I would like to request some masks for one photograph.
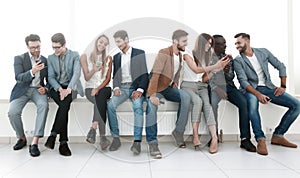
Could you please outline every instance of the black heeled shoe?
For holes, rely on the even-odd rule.
[[[201,145],[200,141],[196,143],[195,143],[193,139],[193,143],[195,151],[199,151],[200,149],[200,145]]]
[[[194,147],[195,151],[199,151],[200,149],[200,144],[196,145],[194,145]]]

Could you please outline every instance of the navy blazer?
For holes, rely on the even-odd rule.
[[[10,102],[20,97],[26,93],[30,86],[34,77],[32,77],[30,71],[32,68],[31,60],[29,55],[27,51],[26,53],[14,57],[14,63],[15,79],[17,83],[15,85],[12,90],[10,98]],[[40,84],[41,86],[46,87],[47,81],[47,74],[48,76],[47,67],[47,59],[43,56],[40,57],[40,58],[46,67],[40,71]]]
[[[255,89],[258,85],[258,77],[255,70],[252,65],[248,58],[242,53],[234,59],[234,68],[236,72],[240,85],[244,92],[245,88],[250,85]],[[275,68],[279,71],[279,76],[286,76],[286,69],[285,65],[276,58],[271,52],[264,48],[252,48],[254,53],[257,58],[258,61],[262,68],[265,78],[265,83],[268,88],[272,89],[276,86],[272,83],[270,74],[268,68],[268,63],[269,63]]]
[[[135,90],[139,88],[143,89],[145,95],[148,86],[149,80],[148,72],[147,67],[145,53],[143,50],[132,48],[131,58],[130,63],[130,70],[131,76],[132,82],[133,80],[132,86]],[[113,56],[113,88],[122,86],[121,85],[122,79],[121,58],[122,54],[120,52]]]

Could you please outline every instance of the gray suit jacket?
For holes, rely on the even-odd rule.
[[[80,80],[81,70],[79,56],[78,52],[72,51],[68,49],[67,48],[65,60],[65,65],[67,68],[67,73],[68,77],[70,80],[68,87],[72,89],[72,91],[78,92],[81,96],[84,96],[83,88]],[[61,86],[59,82],[60,76],[60,70],[59,57],[54,54],[48,56],[48,80],[50,85],[54,90],[58,90]]]
[[[254,88],[256,88],[258,84],[258,77],[251,63],[247,57],[242,53],[234,59],[234,68],[236,72],[241,88],[242,88],[244,92],[246,88],[249,84],[250,85]],[[271,52],[264,48],[252,48],[257,58],[257,59],[261,66],[264,73],[266,87],[270,88],[271,89],[275,87],[271,80],[270,74],[268,68],[268,63],[269,63],[275,68],[279,71],[279,76],[286,76],[286,69],[285,65],[276,58]]]
[[[31,76],[30,71],[32,68],[31,60],[29,55],[27,51],[26,53],[14,57],[14,63],[15,79],[17,82],[12,90],[10,98],[10,102],[20,97],[26,93],[30,86],[34,77]],[[44,68],[44,69],[40,71],[40,85],[44,87],[46,87],[47,82],[47,67]],[[45,66],[47,66],[47,59],[43,56],[40,57]]]

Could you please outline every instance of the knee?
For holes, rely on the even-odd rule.
[[[295,109],[295,113],[296,111],[299,115],[300,111],[300,101],[298,99],[294,107]]]
[[[183,91],[180,93],[181,98],[181,102],[187,103],[190,104],[191,97],[190,96],[187,92]]]
[[[134,112],[143,112],[143,103],[141,99],[137,99],[133,101],[133,106]]]
[[[17,109],[14,107],[10,107],[8,112],[8,116],[10,120],[11,119],[15,117],[16,116],[21,116],[21,112],[23,112],[21,110]]]
[[[49,110],[49,106],[48,102],[41,102],[43,103],[39,103],[37,106],[38,109]]]
[[[116,109],[115,108],[112,100],[110,100],[107,104],[107,109],[110,110]]]

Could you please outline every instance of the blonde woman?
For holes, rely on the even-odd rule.
[[[106,115],[107,105],[107,101],[111,95],[111,88],[109,87],[109,83],[111,78],[112,64],[112,60],[111,56],[107,56],[107,46],[109,45],[109,41],[108,37],[104,35],[100,35],[95,42],[94,48],[88,58],[86,54],[82,55],[80,59],[83,71],[84,77],[86,81],[85,86],[85,94],[87,99],[94,104],[94,110],[92,124],[87,136],[86,141],[90,143],[94,144],[96,140],[96,129],[99,128],[100,138],[100,145],[102,150],[104,150],[110,145],[110,141],[106,138],[105,133],[105,127],[107,118]]]

